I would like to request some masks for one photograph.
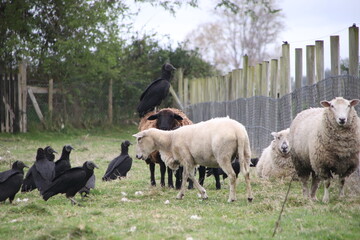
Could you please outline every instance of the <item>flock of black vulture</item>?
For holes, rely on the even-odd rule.
[[[65,194],[72,204],[79,204],[74,200],[74,196],[78,193],[87,195],[91,188],[95,188],[95,181],[94,168],[98,168],[96,164],[91,161],[87,161],[80,167],[71,167],[70,158],[70,154],[73,149],[71,145],[64,145],[61,156],[55,163],[54,160],[56,151],[49,146],[37,149],[36,159],[34,163],[29,169],[24,180],[24,168],[29,168],[21,161],[14,162],[11,169],[0,173],[0,202],[5,202],[8,198],[11,204],[14,199],[16,194],[21,190],[23,193],[38,189],[43,199],[46,201],[53,196],[60,193]],[[126,176],[132,165],[132,159],[128,154],[129,141],[124,141],[121,145],[121,154],[110,162],[109,166],[102,180],[107,181]]]

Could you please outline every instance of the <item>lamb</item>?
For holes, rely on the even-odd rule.
[[[236,200],[236,178],[235,173],[231,165],[231,160],[238,155],[240,161],[241,171],[244,175],[246,184],[247,196],[249,203],[253,199],[250,182],[249,172],[251,153],[250,145],[248,135],[244,126],[240,123],[229,118],[216,118],[210,120],[191,125],[184,126],[172,131],[165,131],[152,128],[132,135],[137,138],[136,154],[138,158],[146,159],[153,151],[158,150],[167,166],[174,170],[178,169],[181,164],[183,167],[183,179],[189,178],[194,182],[194,186],[198,189],[202,198],[207,199],[208,197],[205,190],[194,177],[194,170],[197,165],[212,167],[221,167],[228,176],[230,185],[230,191],[228,201],[231,202]],[[182,181],[181,190],[177,195],[177,199],[183,199],[186,187],[186,181]]]
[[[192,124],[192,122],[181,110],[174,108],[165,108],[155,113],[151,112],[148,113],[140,120],[139,129],[141,131],[151,128],[156,128],[164,130],[171,130],[177,128],[181,126],[188,125]],[[149,164],[150,172],[151,185],[156,186],[155,177],[155,163],[158,163],[160,165],[161,179],[161,186],[165,186],[165,176],[166,168],[165,164],[161,159],[158,151],[154,151],[146,160],[146,163]],[[168,186],[174,188],[172,174],[173,176],[172,170],[168,168]],[[177,188],[180,188],[181,182],[179,178],[177,178]]]
[[[266,178],[278,178],[290,176],[294,175],[295,169],[291,159],[290,148],[291,150],[289,143],[288,138],[290,131],[289,127],[287,129],[277,132],[272,132],[271,134],[274,138],[270,145],[264,149],[259,159],[258,164],[256,168],[258,177]]]
[[[292,159],[297,173],[303,185],[303,193],[304,197],[316,200],[316,192],[320,181],[324,179],[324,193],[322,201],[326,203],[329,202],[329,193],[330,181],[333,174],[339,175],[340,186],[339,191],[340,196],[344,196],[344,190],[345,178],[355,171],[359,164],[360,140],[360,121],[354,108],[358,104],[360,100],[356,99],[352,100],[347,100],[341,97],[338,97],[330,101],[324,101],[320,102],[323,108],[313,108],[305,110],[298,114],[291,124],[290,129],[290,142]],[[312,183],[310,195],[307,183],[311,173],[312,175]]]

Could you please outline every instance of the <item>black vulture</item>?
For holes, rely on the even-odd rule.
[[[169,63],[167,63],[162,66],[162,73],[161,77],[153,81],[145,90],[141,95],[140,100],[140,102],[137,107],[137,113],[138,111],[140,117],[142,117],[147,113],[154,110],[156,106],[157,108],[161,103],[168,95],[170,87],[170,80],[172,71],[176,69]]]
[[[128,155],[128,149],[131,144],[130,142],[126,140],[126,141],[122,142],[121,147],[121,154],[117,157],[112,160],[109,164],[105,174],[102,179],[104,181],[114,180],[118,178],[119,177],[126,176],[128,171],[131,169],[133,159]]]
[[[44,148],[46,158],[50,161],[53,162],[55,158],[55,157],[54,153],[58,153],[50,146],[48,146]]]
[[[44,200],[47,201],[51,197],[60,193],[65,193],[67,198],[70,199],[72,204],[78,204],[73,198],[79,190],[85,186],[87,182],[94,172],[94,168],[98,168],[94,162],[90,161],[86,161],[82,167],[75,167],[67,170],[60,175],[56,177],[48,188],[44,191],[42,195]]]
[[[21,192],[29,192],[37,188],[33,178],[32,172],[35,167],[33,164],[27,172],[23,181],[22,187],[21,188]]]
[[[8,198],[11,204],[16,194],[20,189],[21,185],[23,181],[24,173],[23,168],[25,167],[29,168],[21,161],[15,161],[12,166],[12,169],[2,172],[0,172],[0,202],[5,202]]]
[[[65,145],[63,148],[62,153],[60,159],[55,162],[55,177],[56,177],[65,171],[71,168],[70,159],[69,157],[71,152],[74,148],[70,145]]]
[[[55,163],[51,161],[49,161],[46,157],[44,149],[40,148],[38,148],[37,153],[36,160],[32,168],[32,175],[36,186],[40,192],[41,193],[50,185],[55,176]]]
[[[52,174],[53,176],[54,167],[54,163],[55,155],[52,153],[57,153],[56,151],[49,146],[47,146],[42,152],[43,155],[39,156],[39,158],[43,158],[39,161],[41,161],[40,165],[37,167],[42,171],[49,172],[51,176]],[[34,175],[36,175],[38,179],[38,181],[43,182],[42,177],[42,176],[39,177],[38,171],[36,168],[35,164],[33,164],[27,173],[24,180],[21,188],[21,192],[29,192],[39,187],[36,184],[34,179]],[[45,179],[51,179],[46,181],[47,183],[45,184],[50,184],[51,180],[54,176],[53,177],[49,177]],[[39,148],[37,153],[38,155],[39,153]],[[36,159],[39,159],[37,155]],[[43,160],[47,158],[47,161]],[[40,185],[44,185],[41,182]],[[48,174],[45,173],[46,177]]]
[[[95,184],[96,180],[95,174],[92,174],[91,176],[86,183],[84,187],[79,190],[79,194],[80,193],[82,197],[87,197],[87,196],[90,192],[90,190],[95,188]]]

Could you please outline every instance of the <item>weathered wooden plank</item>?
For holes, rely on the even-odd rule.
[[[243,84],[242,88],[241,97],[247,98],[248,96],[249,98],[248,93],[249,92],[248,88],[250,84],[249,83],[249,79],[248,81],[249,75],[249,71],[248,73],[249,67],[248,57],[246,54],[243,58]]]
[[[171,84],[170,87],[170,92],[171,94],[174,98],[176,102],[181,110],[184,110],[183,106],[180,100],[172,86]]]
[[[33,94],[32,88],[28,88],[28,93],[30,98],[32,102],[38,117],[40,121],[44,124],[45,124],[43,115],[39,106],[35,97],[34,92]]]
[[[34,94],[48,94],[49,92],[49,88],[43,87],[32,86],[28,86],[26,87],[31,88]],[[54,93],[58,93],[61,92],[57,89],[54,89],[53,87],[53,95]]]
[[[283,79],[284,89],[283,95],[287,94],[291,92],[291,87],[290,68],[290,43],[289,45],[286,41],[282,46],[282,50],[283,64],[282,69],[283,75]]]
[[[315,52],[316,70],[316,82],[318,82],[324,79],[324,71],[325,73],[324,64],[324,41],[318,40],[319,41],[315,41]]]
[[[303,68],[302,53],[302,48],[296,48],[295,51],[295,88],[298,89],[302,87]]]
[[[349,74],[354,76],[359,77],[359,27],[358,27],[354,24],[353,26],[349,28]]]
[[[20,100],[21,98],[21,107],[19,111],[20,111],[20,131],[23,132],[27,132],[27,86],[27,81],[26,64],[25,62],[21,62],[19,66],[19,86],[20,84],[19,90],[20,88],[19,94],[21,95]]]
[[[277,98],[278,88],[278,60],[276,59],[272,59],[270,63],[270,97],[275,98]]]
[[[340,49],[339,40],[339,36],[330,36],[330,46],[331,64],[331,75],[335,76],[340,75]]]
[[[261,80],[261,95],[266,97],[269,96],[269,62],[267,61],[263,61],[262,65]]]
[[[315,82],[315,46],[313,45],[307,45],[306,48],[306,63],[307,81],[307,85],[313,85]]]

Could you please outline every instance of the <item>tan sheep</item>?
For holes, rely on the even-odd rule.
[[[347,100],[341,97],[337,97],[331,101],[321,101],[322,108],[313,108],[305,110],[298,114],[291,124],[290,129],[290,136],[291,154],[296,171],[303,185],[303,196],[316,200],[316,192],[320,181],[324,180],[325,185],[323,202],[329,202],[329,191],[330,181],[334,174],[339,175],[340,185],[340,196],[344,195],[344,188],[345,178],[355,171],[359,164],[360,138],[360,132],[359,119],[354,108],[360,100],[356,99],[352,100]],[[312,176],[312,183],[310,195],[307,183],[311,174]]]
[[[147,113],[144,117],[140,119],[140,121],[138,129],[141,131],[151,128],[156,128],[164,130],[172,130],[182,126],[192,124],[192,121],[187,117],[185,113],[178,109],[174,108],[165,108],[155,112],[151,112]],[[150,154],[149,158],[145,160],[147,164],[149,164],[150,169],[150,173],[151,185],[156,186],[155,177],[155,163],[160,164],[161,178],[161,185],[165,187],[165,177],[166,167],[164,163],[161,159],[158,151],[154,151],[154,152]],[[172,175],[172,171],[168,171],[168,181],[169,187],[173,187]],[[177,178],[177,187],[180,187],[180,183],[178,183],[179,180]]]
[[[292,176],[295,172],[295,170],[291,158],[290,151],[290,147],[288,139],[288,136],[290,132],[289,128],[278,132],[272,132],[271,134],[274,138],[268,147],[264,149],[259,159],[259,161],[256,167],[257,173],[259,177],[268,178],[279,178],[283,177]]]
[[[240,165],[240,169],[243,174],[245,179],[248,201],[252,201],[253,198],[250,183],[249,170],[251,153],[249,140],[247,132],[244,126],[240,123],[234,120],[227,118],[217,118],[186,126],[170,131],[164,131],[152,128],[138,133],[132,136],[137,138],[136,154],[138,158],[146,159],[154,150],[158,150],[162,158],[166,165],[173,169],[177,169],[180,165],[184,167],[182,180],[190,178],[194,183],[194,186],[198,189],[203,199],[208,198],[205,190],[194,177],[194,170],[197,165],[212,167],[221,167],[229,177],[230,187],[229,202],[236,200],[236,177],[230,161],[236,156],[239,156]],[[182,199],[184,195],[186,187],[186,181],[183,181],[180,191],[177,196],[178,199]]]

